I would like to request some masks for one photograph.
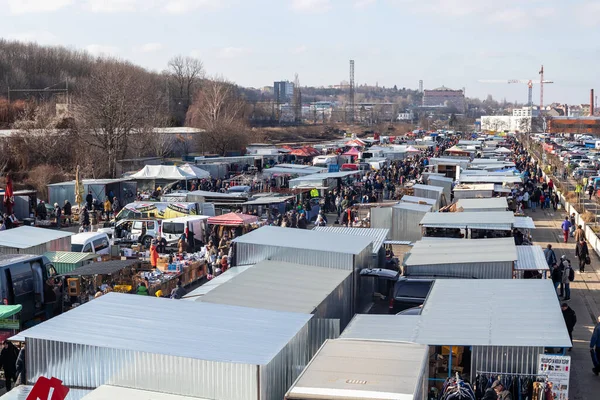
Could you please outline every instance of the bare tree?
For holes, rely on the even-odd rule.
[[[221,79],[208,80],[197,93],[194,102],[188,111],[187,120],[187,125],[203,129],[205,133],[199,135],[203,150],[214,151],[224,156],[228,150],[239,150],[247,144],[248,137],[247,132],[247,117],[245,113],[247,109],[246,102],[240,95],[237,88],[232,84]]]
[[[78,134],[85,144],[101,149],[105,155],[108,176],[116,178],[116,169],[117,161],[126,154],[129,137],[134,134],[138,135],[152,129],[160,110],[164,102],[156,81],[145,70],[126,64],[119,64],[112,62],[100,62],[95,68],[91,76],[82,85],[81,91],[75,104],[74,113]]]
[[[169,60],[168,65],[168,74],[176,92],[173,97],[178,105],[181,102],[184,107],[185,112],[192,101],[192,96],[196,91],[200,81],[205,77],[205,71],[202,61],[196,58],[190,57],[185,57],[178,55]]]

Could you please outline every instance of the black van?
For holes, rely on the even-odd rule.
[[[46,280],[57,275],[56,271],[53,266],[46,257],[38,255],[23,255],[15,254],[13,255],[0,255],[0,294],[4,305],[16,305],[20,304],[23,307],[21,311],[20,318],[21,322],[32,320],[35,316],[44,312],[44,287]]]

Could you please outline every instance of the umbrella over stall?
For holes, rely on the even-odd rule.
[[[357,147],[352,147],[351,149],[344,153],[343,154],[343,155],[352,156],[359,156],[360,154],[360,152],[355,148]]]
[[[14,201],[14,197],[13,184],[10,174],[7,174],[6,179],[6,186],[4,196],[4,204],[6,212],[7,215],[11,215],[13,210]]]
[[[249,225],[258,222],[258,217],[251,215],[239,213],[232,212],[225,214],[208,218],[207,222],[212,225],[231,226],[240,226]]]

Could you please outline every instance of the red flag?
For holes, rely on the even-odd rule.
[[[62,381],[56,378],[52,377],[51,379],[41,376],[37,381],[28,395],[26,400],[64,400],[69,392],[69,388],[62,385]]]
[[[11,215],[14,202],[14,198],[13,185],[12,180],[9,174],[7,174],[6,179],[6,184],[4,196],[4,204],[6,211],[7,215]]]

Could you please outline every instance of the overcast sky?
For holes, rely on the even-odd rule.
[[[221,75],[241,85],[259,87],[272,84],[274,80],[292,79],[297,71],[302,85],[316,86],[336,84],[348,78],[348,59],[356,61],[356,83],[417,88],[419,79],[423,79],[426,90],[443,85],[453,88],[466,88],[467,96],[485,97],[489,93],[497,99],[527,101],[527,85],[490,84],[478,83],[479,79],[539,79],[538,70],[543,63],[546,73],[545,78],[557,82],[545,87],[545,102],[588,103],[590,90],[599,80],[600,0],[525,0],[155,0],[0,0],[0,37],[85,49],[96,54],[108,54],[132,61],[153,70],[162,70],[171,56],[178,54],[191,55],[202,59],[209,75]],[[534,88],[534,102],[539,104],[539,86]]]

